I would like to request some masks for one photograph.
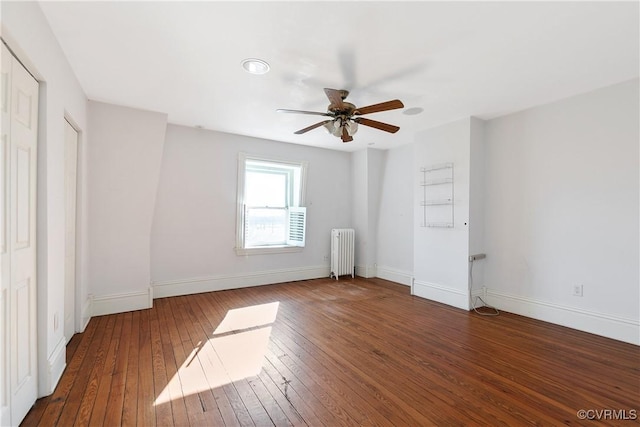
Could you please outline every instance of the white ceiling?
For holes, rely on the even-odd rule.
[[[354,152],[369,145],[382,149],[413,142],[415,132],[469,116],[487,119],[638,77],[639,71],[639,2],[331,2],[41,2],[41,7],[89,99],[167,113],[169,122],[256,137]],[[405,115],[402,109],[372,114],[366,117],[402,127],[395,135],[362,126],[352,142],[346,145],[320,127],[303,135],[293,135],[295,131],[319,121],[324,117],[275,113],[277,108],[325,111],[329,103],[322,88],[350,89],[349,102],[362,106],[399,98],[407,107],[424,109],[419,115]],[[241,60],[251,57],[262,58],[272,66],[266,75],[251,75],[242,70]]]

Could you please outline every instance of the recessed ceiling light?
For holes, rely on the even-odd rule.
[[[403,111],[403,114],[408,115],[416,115],[421,113],[425,110],[423,108],[419,107],[412,107],[414,108],[410,108]]]
[[[262,60],[254,58],[249,58],[242,61],[242,66],[248,73],[259,75],[267,73],[271,69],[268,63]]]

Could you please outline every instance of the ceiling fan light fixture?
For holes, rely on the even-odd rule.
[[[270,66],[267,62],[260,59],[254,58],[246,58],[241,63],[242,66],[248,73],[258,75],[266,74],[270,70]]]
[[[343,128],[346,129],[348,135],[353,136],[357,132],[358,128],[358,123],[348,120],[343,120],[339,118],[323,125],[328,132],[329,133],[337,137],[343,137]]]
[[[336,133],[336,121],[332,121],[323,125],[327,132],[333,135],[337,134]]]
[[[345,125],[345,126],[347,129],[347,133],[351,136],[352,136],[356,133],[358,129],[358,125],[357,123],[352,121],[348,121]]]

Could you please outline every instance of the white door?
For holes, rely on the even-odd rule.
[[[77,163],[78,135],[76,130],[65,120],[65,231],[65,299],[64,322],[64,332],[67,344],[70,340],[75,332],[75,304],[76,282],[75,272],[76,270],[76,199],[77,177]]]
[[[9,301],[10,263],[8,248],[8,213],[9,191],[8,187],[9,177],[8,173],[9,151],[10,108],[11,70],[12,59],[5,46],[2,43],[1,70],[1,103],[2,121],[0,145],[0,250],[1,257],[0,272],[0,329],[1,335],[0,350],[0,425],[5,426],[10,424],[10,414],[9,387],[10,383],[9,354]]]
[[[3,208],[0,224],[2,231],[2,296],[4,304],[2,311],[2,344],[7,346],[3,349],[2,408],[2,423],[8,416],[10,425],[18,425],[36,400],[37,394],[36,255],[36,183],[38,83],[3,45],[2,50],[2,124],[2,173],[3,179],[1,187]]]

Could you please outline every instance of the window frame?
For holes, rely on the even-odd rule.
[[[297,206],[286,206],[289,207],[304,207],[306,196],[306,182],[308,165],[308,161],[297,161],[285,160],[273,157],[268,157],[240,152],[238,155],[237,193],[236,244],[235,250],[237,255],[248,255],[298,252],[302,251],[303,246],[286,245],[276,245],[252,247],[246,248],[244,235],[245,233],[245,205],[244,201],[245,187],[246,165],[247,161],[253,161],[269,163],[277,165],[300,167],[300,177],[298,201]],[[287,196],[287,203],[292,203],[296,199],[292,188]]]

